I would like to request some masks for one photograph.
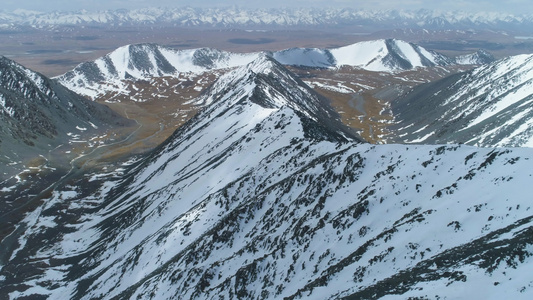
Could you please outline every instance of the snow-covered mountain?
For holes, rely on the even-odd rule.
[[[14,298],[41,295],[56,299],[297,299],[442,298],[527,299],[533,295],[531,277],[533,233],[529,183],[533,168],[533,151],[527,148],[507,149],[487,149],[461,145],[440,146],[370,145],[362,143],[342,125],[328,103],[275,60],[263,55],[249,64],[224,75],[195,102],[207,104],[202,111],[177,131],[162,145],[130,166],[125,173],[111,181],[109,174],[92,176],[88,181],[104,181],[97,192],[70,185],[55,191],[51,198],[22,222],[29,229],[18,239],[20,244],[14,251],[0,255],[9,258],[0,264],[0,292]]]
[[[102,11],[48,12],[42,12],[23,10],[17,10],[13,12],[0,12],[0,28],[10,28],[14,25],[44,28],[66,25],[109,25],[113,26],[152,25],[227,27],[237,27],[248,28],[252,27],[307,26],[324,26],[328,25],[343,26],[365,26],[381,28],[388,28],[465,29],[474,29],[523,30],[529,28],[533,25],[533,15],[512,15],[504,13],[490,13],[484,12],[472,13],[456,11],[446,11],[418,10],[414,11],[400,10],[366,10],[346,8],[325,8],[321,9],[313,8],[291,9],[244,9],[232,7],[224,8],[202,8],[182,7],[180,8],[152,8],[129,10]]]
[[[484,50],[480,49],[474,53],[465,55],[458,56],[454,58],[454,62],[457,64],[464,65],[482,65],[491,63],[495,61],[496,60],[493,55]]]
[[[382,40],[363,42],[358,43],[344,47],[331,50],[338,66],[346,65],[360,67],[367,70],[374,71],[384,71],[386,72],[404,70],[409,70],[418,67],[424,67],[440,65],[448,65],[453,62],[447,57],[433,51],[429,51],[417,45],[398,40],[390,39]]]
[[[60,84],[26,68],[4,57],[0,57],[0,147],[2,154],[0,160],[4,172],[8,165],[38,153],[42,154],[45,149],[51,149],[69,140],[67,134],[71,133],[76,134],[109,128],[110,126],[127,124],[128,122],[105,106],[89,101],[83,97],[72,92]]]
[[[58,78],[61,83],[76,92],[89,97],[94,98],[110,92],[128,94],[124,80],[149,80],[154,77],[169,76],[176,76],[183,73],[201,73],[211,70],[232,68],[245,65],[265,53],[234,53],[206,48],[186,50],[177,50],[153,44],[137,44],[122,47],[92,62],[85,62]],[[268,52],[268,54],[284,65],[290,65],[317,68],[336,68],[342,66],[350,66],[371,71],[394,72],[409,70],[419,67],[444,66],[456,63],[453,59],[433,51],[427,50],[415,44],[393,39],[383,39],[369,42],[362,42],[335,49],[301,48],[293,48],[275,52]],[[480,55],[473,55],[460,61],[466,64],[485,61],[476,58]]]
[[[520,55],[503,59],[488,65],[482,66],[466,73],[454,75],[436,82],[423,85],[416,88],[404,97],[396,100],[392,104],[392,109],[397,123],[392,129],[398,137],[394,141],[398,142],[419,143],[462,143],[481,146],[516,147],[522,146],[533,147],[533,55]]]
[[[175,76],[180,73],[197,72],[204,72],[208,70],[233,67],[247,64],[257,57],[257,54],[238,54],[205,48],[189,50],[176,50],[153,44],[135,44],[121,47],[105,56],[94,61],[82,63],[73,70],[57,78],[61,83],[80,94],[94,98],[108,92],[127,92],[123,80],[146,80],[153,77]]]

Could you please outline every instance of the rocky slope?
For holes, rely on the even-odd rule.
[[[0,293],[16,297],[40,295],[57,299],[119,298],[124,299],[319,299],[432,298],[527,298],[533,296],[533,283],[528,275],[532,265],[533,241],[529,183],[533,168],[533,152],[529,149],[486,149],[460,145],[441,146],[371,145],[362,143],[342,125],[327,103],[282,66],[268,57],[262,56],[250,64],[225,75],[195,102],[206,104],[205,108],[157,149],[128,166],[124,174],[100,174],[85,180],[102,184],[98,191],[71,185],[55,191],[46,204],[22,221],[29,229],[18,239],[19,244],[0,268]]]
[[[416,88],[404,97],[396,100],[392,103],[392,110],[395,117],[396,123],[392,128],[395,136],[392,141],[397,142],[433,144],[454,143],[464,143],[478,146],[495,147],[533,147],[533,141],[533,55],[520,55],[503,59],[462,74],[458,74],[433,83],[426,84]]]
[[[64,87],[60,84],[28,69],[4,57],[0,57],[0,147],[2,155],[0,159],[4,173],[2,177],[7,174],[6,170],[12,165],[29,157],[46,154],[50,150],[63,143],[67,143],[74,136],[78,136],[93,132],[101,132],[107,128],[128,124],[129,120],[122,118],[105,106],[90,101]]]

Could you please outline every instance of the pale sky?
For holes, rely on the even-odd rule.
[[[496,0],[472,0],[468,1],[462,0],[445,1],[437,0],[382,0],[364,1],[342,0],[230,0],[83,0],[46,0],[2,0],[1,6],[4,10],[11,11],[19,8],[42,11],[63,10],[77,10],[84,9],[93,11],[98,10],[127,8],[127,9],[151,7],[180,7],[185,6],[200,7],[235,6],[252,8],[291,7],[346,7],[368,9],[403,9],[414,10],[424,8],[442,10],[483,11],[504,12],[518,14],[526,13],[533,14],[533,4],[531,0],[510,0],[506,1]]]

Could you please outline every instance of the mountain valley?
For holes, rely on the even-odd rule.
[[[296,39],[290,47],[281,48],[282,43],[261,44],[260,30],[255,44],[240,50],[149,43],[129,44],[111,49],[71,67],[49,78],[5,57],[0,57],[0,176],[0,299],[503,299],[529,299],[533,294],[533,280],[529,274],[533,260],[533,218],[529,187],[533,173],[533,103],[533,60],[530,53],[503,57],[501,52],[468,48],[444,53],[421,45],[431,45],[431,38],[420,44],[391,37],[389,28],[356,40],[322,39],[312,46]],[[467,21],[467,17],[443,25],[425,15],[427,27],[410,32],[418,36]],[[32,15],[36,30],[63,30],[64,24],[51,25],[47,15]],[[184,11],[192,31],[196,31],[192,11]],[[226,12],[223,24],[241,23]],[[125,20],[122,15],[107,13],[108,20]],[[72,15],[57,15],[58,20],[71,20]],[[227,29],[238,39],[240,30]],[[488,26],[479,20],[477,31]],[[2,17],[14,22],[16,14]],[[407,29],[395,36],[410,36]],[[504,26],[518,26],[514,19]]]

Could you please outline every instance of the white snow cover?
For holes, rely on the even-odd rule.
[[[375,41],[362,42],[347,46],[331,50],[331,52],[335,58],[336,63],[340,66],[345,65],[352,66],[356,66],[373,71],[388,71],[387,67],[382,64],[379,59],[384,57],[388,53],[384,40],[377,40]]]
[[[142,44],[124,46],[95,61],[81,64],[72,71],[58,77],[61,83],[76,92],[94,99],[108,92],[129,94],[123,80],[147,80],[154,77],[169,76],[177,76],[184,73],[201,73],[216,69],[227,69],[246,65],[265,53],[233,53],[207,48],[184,50],[176,50],[152,44]],[[290,65],[317,68],[336,68],[344,65],[351,66],[371,71],[396,72],[418,67],[447,64],[448,60],[442,55],[430,52],[422,47],[399,40],[377,40],[368,42],[362,42],[339,48],[333,49],[303,48],[294,48],[268,53],[272,57],[284,65]],[[398,55],[407,62],[407,66],[395,61],[394,55]],[[160,61],[168,62],[171,67],[163,68]],[[391,53],[386,44],[391,46],[395,52]],[[139,55],[148,59],[138,59]]]
[[[424,59],[435,65],[439,64],[436,59],[437,54],[430,52],[419,46],[399,40],[377,40],[373,41],[361,42],[355,44],[330,50],[335,59],[337,66],[347,65],[359,67],[366,70],[375,71],[391,72],[396,71],[405,70],[405,67],[393,64],[387,59],[391,54],[388,45],[397,51],[393,54],[397,54],[410,64],[414,68],[427,66],[421,61]],[[439,57],[445,57],[441,55]]]
[[[430,127],[426,124],[420,123],[417,128],[409,129],[411,137],[407,138],[406,142],[424,142],[440,134],[441,128],[436,128],[445,124],[462,122],[460,127],[455,132],[459,137],[448,141],[454,143],[464,142],[481,146],[495,147],[530,147],[533,143],[533,55],[518,55],[499,60],[493,63],[479,67],[457,79],[446,91],[450,95],[440,100],[432,110],[440,112]],[[460,136],[467,133],[471,136],[468,140],[459,140]],[[439,97],[438,94],[433,94],[428,98]],[[420,136],[411,135],[418,132]],[[408,132],[400,129],[403,134]],[[429,131],[423,131],[427,126]],[[448,90],[453,90],[452,94]]]
[[[45,245],[27,259],[36,262],[44,261],[51,266],[24,283],[28,287],[9,293],[12,298],[40,294],[56,299],[120,298],[125,299],[284,299],[336,299],[351,295],[355,298],[456,297],[498,299],[504,294],[508,298],[531,298],[533,286],[530,275],[533,249],[530,182],[533,175],[533,150],[528,148],[506,149],[488,149],[462,145],[435,146],[391,145],[368,145],[349,140],[328,141],[315,135],[329,125],[319,118],[309,119],[302,116],[317,116],[322,108],[313,95],[267,58],[262,57],[249,65],[224,75],[200,101],[210,105],[176,132],[168,142],[134,166],[121,181],[109,182],[94,196],[77,199],[74,193],[56,193],[48,203],[49,210],[38,211],[25,221],[33,228],[24,238],[36,237],[50,225],[50,216],[61,213],[54,209],[54,203],[91,207],[52,247]]]
[[[80,94],[88,96],[94,99],[108,92],[115,92],[128,94],[124,80],[148,80],[155,77],[170,76],[177,76],[184,73],[202,73],[211,69],[225,69],[245,65],[257,57],[258,53],[248,54],[227,53],[220,51],[206,48],[186,50],[176,50],[152,44],[140,44],[123,46],[105,56],[94,61],[96,71],[99,76],[97,80],[93,80],[95,70],[85,71],[92,63],[83,63],[72,71],[58,77],[59,81],[64,85]],[[195,55],[214,56],[215,60],[213,65],[203,65],[195,61]],[[161,62],[168,63],[166,67],[161,66]],[[147,62],[141,57],[148,57]]]
[[[477,27],[490,26],[497,24],[521,24],[525,27],[531,23],[531,16],[510,15],[506,13],[446,11],[420,10],[409,11],[405,10],[366,10],[346,8],[326,8],[322,9],[310,8],[289,9],[285,8],[275,9],[241,9],[233,7],[221,8],[194,8],[190,7],[170,8],[152,8],[125,10],[92,11],[84,10],[79,11],[43,12],[18,9],[12,12],[0,11],[0,27],[11,28],[17,25],[21,25],[48,28],[57,25],[87,25],[102,24],[119,26],[124,25],[140,25],[167,24],[186,26],[204,25],[225,27],[238,26],[244,27],[272,25],[277,26],[312,25],[333,25],[370,23],[379,24],[409,24],[404,27],[414,27],[425,28],[429,27],[450,28],[461,27],[471,29],[473,25]]]

